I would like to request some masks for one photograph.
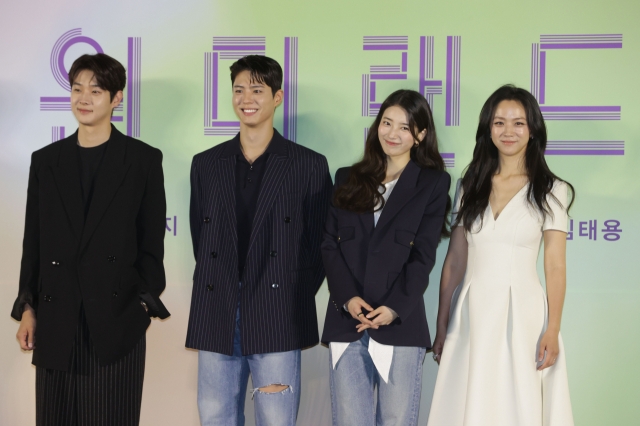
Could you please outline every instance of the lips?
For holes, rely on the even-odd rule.
[[[249,116],[254,115],[257,111],[257,109],[242,109],[242,111],[244,115]]]
[[[396,143],[385,139],[385,143],[388,145],[393,146],[393,147],[401,145],[401,143]]]

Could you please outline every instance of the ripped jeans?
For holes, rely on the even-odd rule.
[[[241,351],[240,328],[240,316],[239,309],[236,318],[236,328],[234,338],[234,354],[230,356],[213,352],[199,351],[198,362],[198,407],[202,426],[243,426],[245,422],[244,409],[249,373],[252,377],[252,395],[254,403],[256,426],[295,426],[299,406],[301,381],[300,376],[301,350],[243,356]],[[273,393],[266,393],[259,390],[270,385],[284,385],[289,386],[285,390]]]

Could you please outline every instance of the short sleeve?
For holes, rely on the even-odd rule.
[[[566,206],[568,205],[568,187],[566,183],[558,180],[555,180],[551,193],[556,197],[547,196],[547,201],[549,205],[552,215],[546,215],[543,225],[543,231],[550,230],[558,230],[564,232],[568,232],[567,228],[568,220],[568,214]]]
[[[454,225],[457,218],[458,212],[460,208],[463,191],[462,186],[462,179],[458,179],[456,185],[456,189],[454,197],[454,206],[451,213],[451,224]],[[462,226],[461,222],[458,226]]]

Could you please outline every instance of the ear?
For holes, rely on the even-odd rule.
[[[112,102],[111,100],[111,105],[112,109],[116,108],[122,102],[123,98],[123,93],[122,91],[118,91],[114,96]]]
[[[281,103],[282,103],[284,95],[284,93],[282,89],[279,89],[274,95],[274,101],[276,109]]]
[[[417,136],[419,142],[422,142],[426,136],[427,132],[427,129],[423,129]]]

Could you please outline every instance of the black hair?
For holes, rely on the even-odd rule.
[[[69,71],[69,82],[72,87],[75,80],[80,72],[84,70],[91,71],[94,75],[98,87],[109,92],[111,101],[113,101],[114,97],[118,91],[123,91],[126,84],[126,73],[125,69],[121,63],[110,56],[103,53],[98,53],[92,55],[86,54],[81,56],[74,61]]]
[[[255,55],[248,55],[236,61],[230,66],[231,76],[231,82],[233,86],[237,75],[244,71],[249,71],[251,81],[267,85],[271,88],[273,95],[282,88],[283,72],[281,67],[278,62],[271,58],[265,56]]]
[[[515,101],[522,105],[525,113],[530,136],[524,155],[524,164],[529,184],[527,194],[527,201],[545,217],[553,215],[548,203],[547,196],[560,205],[559,201],[551,192],[555,180],[564,181],[550,171],[545,158],[545,151],[547,143],[547,135],[546,126],[538,103],[534,96],[526,90],[512,85],[504,85],[495,91],[484,104],[480,113],[479,122],[476,134],[476,141],[472,160],[465,170],[462,180],[463,194],[455,225],[462,223],[466,231],[470,232],[474,222],[478,217],[482,218],[485,210],[487,209],[492,188],[492,177],[497,173],[499,165],[499,153],[491,138],[491,130],[497,107],[503,100]],[[571,184],[565,181],[571,191],[571,201],[566,207],[567,213],[573,203],[575,192]]]
[[[398,90],[389,95],[382,104],[378,114],[368,132],[363,159],[352,166],[348,180],[336,190],[333,203],[336,207],[358,213],[371,212],[377,205],[381,210],[384,205],[384,198],[379,188],[386,176],[387,159],[379,140],[378,128],[385,112],[388,108],[395,106],[402,108],[407,114],[409,128],[414,140],[420,143],[413,145],[410,151],[410,157],[420,168],[430,168],[441,171],[445,169],[444,161],[439,153],[437,136],[431,110],[427,101],[419,92],[412,90]],[[450,235],[446,219],[440,234],[445,237]],[[418,134],[426,129],[426,134],[422,142],[418,138]],[[451,206],[450,198],[447,202],[445,217],[447,217]]]

